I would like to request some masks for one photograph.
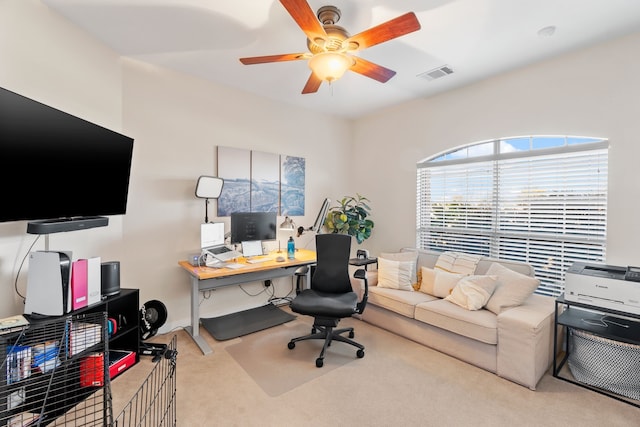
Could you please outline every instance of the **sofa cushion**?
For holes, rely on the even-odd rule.
[[[421,266],[425,266],[431,268],[433,268],[439,256],[438,252],[422,250],[419,250],[415,248],[410,248],[404,247],[399,251],[403,253],[408,252],[412,252],[416,253],[418,257],[417,262],[418,267]]]
[[[521,305],[535,290],[539,284],[539,280],[535,278],[514,271],[498,263],[493,263],[486,273],[489,275],[494,275],[498,276],[498,284],[493,294],[487,303],[486,308],[493,313],[498,314],[507,309]]]
[[[419,291],[431,295],[441,298],[443,298],[449,295],[460,279],[466,276],[463,274],[452,273],[440,270],[432,269],[425,267],[420,267],[422,279]]]
[[[474,275],[461,278],[453,289],[450,295],[446,296],[445,299],[458,305],[468,310],[479,310],[486,304],[497,286],[497,276]]]
[[[383,288],[397,289],[407,291],[413,291],[413,285],[416,280],[416,261],[398,261],[382,258],[378,258],[378,281],[377,286]]]
[[[478,262],[481,260],[482,256],[478,255],[447,251],[440,254],[434,268],[437,269],[453,273],[459,273],[469,275],[475,272]]]
[[[421,303],[415,307],[415,319],[454,333],[489,344],[493,345],[497,344],[497,316],[493,313],[484,309],[473,311],[467,310],[444,299],[439,299],[434,301]]]
[[[438,298],[419,292],[408,292],[395,289],[382,288],[377,286],[373,286],[369,288],[368,303],[384,308],[410,318],[414,318],[415,306],[420,303],[436,300]]]
[[[524,262],[483,257],[479,262],[474,273],[474,274],[479,275],[486,275],[488,270],[495,261],[513,271],[521,273],[525,275],[533,277],[535,275],[535,271],[531,265]]]

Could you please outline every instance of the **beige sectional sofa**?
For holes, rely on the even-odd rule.
[[[552,364],[554,312],[555,306],[553,298],[536,294],[529,295],[521,305],[501,311],[497,315],[485,308],[477,310],[468,310],[445,299],[436,297],[423,292],[384,288],[377,286],[377,269],[369,268],[369,302],[361,318],[365,321],[474,365],[509,380],[534,390],[540,379]],[[474,275],[484,275],[495,261],[513,271],[534,277],[534,270],[529,264],[482,257],[475,267]],[[441,252],[405,248],[400,252],[418,252],[417,271],[423,266],[434,268]]]

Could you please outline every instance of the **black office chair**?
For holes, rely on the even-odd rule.
[[[363,312],[367,302],[368,294],[368,285],[365,269],[358,269],[353,276],[364,281],[364,293],[362,299],[358,302],[358,296],[352,289],[349,273],[349,263],[350,251],[352,236],[340,234],[322,234],[316,236],[316,247],[317,263],[311,279],[310,288],[302,290],[290,303],[290,307],[293,312],[314,317],[314,323],[310,335],[294,338],[288,344],[289,349],[295,348],[296,342],[311,339],[324,339],[324,344],[322,350],[316,361],[316,367],[322,367],[325,352],[333,340],[347,343],[358,348],[356,354],[358,358],[364,357],[364,346],[350,339],[354,337],[354,328],[335,329],[342,318],[350,317],[354,314]],[[340,335],[349,332],[349,338]]]

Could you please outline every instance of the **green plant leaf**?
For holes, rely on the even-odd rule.
[[[337,202],[337,205],[330,208],[324,223],[325,227],[332,233],[337,233],[348,234],[356,238],[359,244],[371,236],[372,229],[374,226],[374,222],[368,218],[371,214],[371,208],[366,202],[370,200],[359,194],[355,196],[344,196],[341,200]]]

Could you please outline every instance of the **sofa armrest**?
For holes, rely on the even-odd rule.
[[[501,313],[497,316],[498,334],[497,365],[497,374],[500,376],[535,390],[537,383],[549,368],[553,359],[553,333],[555,302],[553,298],[534,294],[527,299],[521,306],[512,308]]]
[[[366,270],[364,273],[366,277],[366,281],[362,278],[355,275],[361,275],[360,271],[365,271],[361,269],[357,269],[350,277],[351,285],[353,290],[358,296],[358,301],[361,301],[366,294],[368,298],[369,287],[377,285],[377,275],[375,272],[372,276],[372,272]],[[374,283],[372,286],[372,280]]]
[[[377,286],[378,280],[378,271],[376,270],[372,270],[374,271],[367,270],[367,274],[368,284],[370,286]]]

